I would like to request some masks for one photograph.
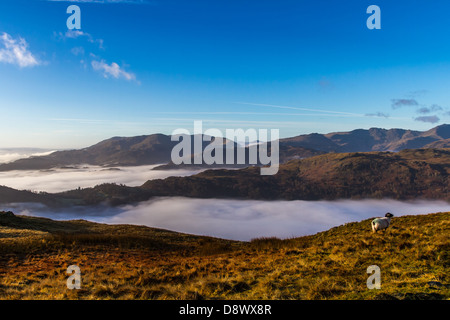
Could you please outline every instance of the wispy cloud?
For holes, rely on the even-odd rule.
[[[90,119],[72,118],[49,118],[48,121],[52,121],[71,122],[76,122],[85,124],[96,123],[104,123],[109,122],[108,120]]]
[[[99,61],[93,60],[91,64],[94,70],[100,72],[106,78],[124,79],[128,81],[136,81],[136,77],[134,73],[128,72],[124,70],[117,63],[113,62],[110,64],[107,63],[103,60]]]
[[[85,53],[85,51],[83,47],[75,47],[71,49],[72,54],[74,54],[76,56],[81,55],[82,57]]]
[[[430,123],[436,123],[440,121],[440,118],[434,115],[432,116],[423,116],[417,117],[413,120],[418,121]]]
[[[104,49],[103,44],[104,44],[104,40],[102,39],[98,39],[94,38],[91,34],[80,30],[68,30],[64,33],[60,32],[56,34],[57,33],[54,33],[57,38],[61,40],[72,39],[82,38],[86,39],[89,43],[97,44],[100,49]]]
[[[28,45],[24,38],[20,37],[16,39],[13,38],[8,34],[4,32],[0,37],[0,62],[17,65],[22,68],[35,66],[42,64],[37,59],[28,49]]]
[[[417,101],[414,99],[391,99],[393,109],[396,109],[407,106],[417,106],[419,105]]]
[[[432,112],[441,111],[444,109],[441,106],[434,104],[432,106],[428,107],[423,107],[417,110],[417,112],[422,114],[426,114]]]
[[[91,52],[90,57],[92,58],[91,65],[94,70],[101,73],[103,77],[108,78],[123,79],[129,81],[135,81],[139,84],[134,73],[124,70],[124,67],[115,62],[109,64],[99,56]],[[91,43],[97,44],[100,49],[104,49],[102,44],[104,43],[103,39],[97,39],[93,37],[90,33],[85,32],[81,30],[69,30],[64,33],[60,32],[58,33],[54,33],[55,37],[61,40],[72,39],[84,39]],[[85,56],[85,48],[81,46],[78,46],[71,49],[72,54],[79,56]],[[85,59],[80,61],[83,66],[87,67]]]
[[[430,113],[431,111],[430,109],[426,107],[423,107],[419,109],[418,108],[417,112],[423,114]]]
[[[443,111],[443,108],[440,106],[436,104],[433,104],[430,108],[431,111]]]
[[[381,112],[378,112],[374,113],[369,113],[365,114],[365,116],[372,117],[378,117],[389,118],[389,114],[386,114]]]
[[[190,114],[213,115],[247,115],[274,116],[285,116],[289,117],[294,116],[311,116],[316,117],[319,115],[316,113],[293,113],[271,112],[247,112],[225,111],[217,111],[219,112],[213,111],[209,112],[189,111],[178,111],[174,112],[170,111],[162,111],[153,113],[157,114]],[[338,114],[320,114],[321,117],[342,117],[342,115]]]
[[[407,95],[408,97],[413,98],[420,97],[426,95],[428,92],[428,90],[424,89],[420,89],[418,90],[410,91]]]
[[[306,108],[298,107],[284,106],[278,105],[266,104],[247,102],[235,102],[233,103],[239,104],[257,106],[267,107],[281,109],[299,110],[304,111],[308,111],[320,113],[337,114],[341,115],[342,116],[363,117],[364,115],[362,114],[336,111],[319,109]]]
[[[321,80],[318,81],[318,85],[320,89],[324,91],[328,91],[334,89],[334,85],[333,84],[328,78],[324,77],[322,77]]]
[[[64,33],[64,37],[69,38],[77,38],[85,36],[91,38],[91,35],[80,30],[68,30]],[[62,34],[61,32],[60,34]]]

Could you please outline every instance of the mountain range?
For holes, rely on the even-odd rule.
[[[444,124],[426,131],[417,131],[401,129],[390,129],[372,128],[367,130],[359,129],[347,132],[339,132],[324,134],[312,133],[279,140],[280,158],[280,163],[285,163],[294,159],[306,158],[326,153],[385,151],[398,151],[406,149],[427,148],[450,148],[450,124]],[[130,166],[160,164],[165,164],[159,169],[168,168],[181,168],[187,165],[176,166],[171,161],[171,151],[178,141],[171,141],[171,136],[162,134],[153,134],[131,137],[113,137],[86,148],[74,150],[57,151],[45,156],[35,156],[0,165],[0,171],[17,170],[39,170],[81,164],[108,166]],[[207,145],[211,142],[203,142],[203,148]],[[249,147],[245,147],[247,154]],[[236,148],[240,147],[235,144]]]
[[[362,129],[358,129],[348,132],[339,132],[324,134],[313,133],[280,140],[280,145],[299,146],[325,152],[358,152],[381,151],[399,151],[405,149],[428,148],[435,148],[437,143],[441,144],[440,147],[450,147],[450,125],[444,124],[425,131],[417,131],[401,129],[388,129],[373,128],[366,130]]]
[[[323,200],[372,198],[377,199],[388,198],[400,200],[425,199],[435,199],[450,201],[450,149],[408,149],[398,152],[328,153],[308,158],[292,160],[280,166],[278,173],[274,175],[262,176],[258,167],[249,167],[236,170],[217,169],[204,171],[195,175],[183,177],[169,177],[165,179],[149,180],[141,186],[135,187],[113,184],[103,184],[90,188],[72,190],[59,193],[35,193],[28,191],[22,191],[0,186],[0,203],[25,202],[38,202],[53,207],[64,207],[107,204],[112,205],[130,204],[151,199],[158,196],[179,196],[201,198],[219,198],[277,200]]]

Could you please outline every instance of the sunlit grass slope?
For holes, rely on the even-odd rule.
[[[369,220],[346,224],[314,235],[290,239],[264,238],[241,242],[184,234],[141,226],[100,224],[84,221],[55,221],[0,212],[0,299],[7,299],[449,299],[450,212],[412,216],[394,217],[390,228],[384,233],[372,234]],[[68,265],[78,265],[81,270],[81,289],[69,290],[66,285]],[[381,289],[368,289],[366,283],[369,276],[366,272],[369,265],[378,265],[381,271]]]

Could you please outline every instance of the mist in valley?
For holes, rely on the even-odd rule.
[[[274,236],[281,238],[295,237],[312,234],[349,222],[358,221],[373,217],[383,216],[387,212],[392,212],[395,216],[424,214],[450,210],[449,202],[442,201],[398,201],[385,199],[381,200],[296,201],[275,201],[216,199],[201,199],[177,197],[159,197],[139,204],[114,207],[107,206],[75,207],[60,209],[51,209],[42,204],[32,203],[18,203],[2,205],[0,210],[10,210],[17,214],[45,217],[59,220],[82,219],[111,224],[133,224],[161,228],[186,233],[247,241],[253,238]],[[75,166],[62,169],[27,171],[14,171],[0,172],[0,184],[17,189],[24,189],[36,191],[58,192],[78,188],[92,187],[102,183],[116,183],[131,186],[138,186],[150,179],[165,178],[171,176],[188,176],[203,170],[153,170],[157,165],[107,168],[95,166]]]
[[[198,173],[205,169],[193,170],[185,169],[163,170],[153,170],[157,165],[134,166],[124,167],[106,167],[87,165],[77,165],[64,168],[56,168],[48,170],[16,170],[0,172],[0,184],[9,187],[20,190],[42,191],[47,192],[54,193],[81,188],[93,187],[99,184],[106,183],[112,183],[123,184],[133,187],[143,185],[147,180],[158,179],[163,179],[172,176],[186,176]]]
[[[383,216],[387,211],[395,214],[391,224],[395,225],[395,216],[425,214],[450,210],[450,204],[444,201],[419,201],[371,200],[308,201],[297,200],[293,201],[226,200],[222,199],[200,199],[176,197],[161,197],[137,204],[117,207],[98,206],[94,207],[77,207],[59,210],[52,210],[41,204],[11,204],[3,206],[2,210],[10,210],[18,214],[37,216],[61,220],[80,219],[111,224],[129,224],[142,225],[193,234],[211,236],[228,239],[246,241],[260,237],[272,237],[287,238],[308,235],[350,222],[359,221],[373,217]],[[369,233],[371,229],[369,223],[367,229]]]
[[[43,156],[48,155],[56,151],[52,149],[32,148],[0,148],[0,164],[12,162],[16,160],[27,158],[35,156]]]

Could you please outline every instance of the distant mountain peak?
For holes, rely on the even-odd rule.
[[[450,138],[450,124],[443,124],[426,131],[416,131],[396,128],[390,129],[377,128],[363,129],[357,129],[346,132],[334,132],[326,134],[313,133],[296,136],[279,140],[280,146],[280,159],[282,163],[291,159],[304,158],[327,152],[358,152],[381,151],[399,151],[405,149],[425,148],[447,146]],[[166,164],[171,162],[171,151],[178,141],[172,141],[171,136],[158,133],[156,134],[125,137],[116,136],[99,142],[89,147],[76,150],[57,151],[49,155],[17,160],[17,161],[0,165],[0,171],[15,170],[24,170],[49,169],[53,167],[81,164],[99,165],[103,166],[114,165],[121,165],[125,166],[159,164]],[[203,148],[211,142],[203,141]],[[195,138],[191,135],[191,139]]]

